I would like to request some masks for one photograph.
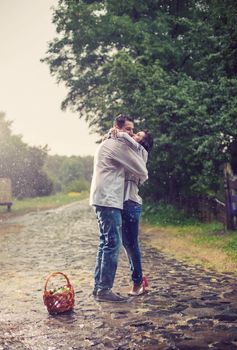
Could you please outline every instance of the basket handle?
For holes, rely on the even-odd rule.
[[[51,278],[57,275],[61,275],[64,276],[67,282],[67,286],[70,287],[71,287],[71,286],[70,282],[68,278],[64,273],[60,272],[55,272],[51,274],[50,274],[46,280],[44,290],[46,293],[48,283]]]

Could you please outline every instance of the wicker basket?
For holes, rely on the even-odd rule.
[[[52,314],[56,314],[61,313],[72,310],[74,306],[74,290],[68,278],[64,273],[60,272],[55,272],[48,276],[45,283],[43,299],[49,313]],[[47,290],[48,283],[51,278],[56,276],[61,275],[66,279],[67,283],[68,284],[58,289],[58,291]]]

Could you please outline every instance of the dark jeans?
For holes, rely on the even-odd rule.
[[[121,210],[116,208],[104,207],[100,206],[96,206],[95,209],[97,219],[99,228],[99,243],[96,260],[95,275],[94,273],[95,283],[95,289],[112,289],[117,268],[118,255],[121,246],[122,224]]]
[[[138,284],[142,283],[142,275],[141,256],[138,238],[139,228],[139,221],[142,209],[141,205],[133,201],[124,201],[124,208],[122,212],[122,242],[127,254],[130,266],[132,276],[132,280],[134,284]]]

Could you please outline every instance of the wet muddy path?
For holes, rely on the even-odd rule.
[[[230,274],[221,274],[181,263],[149,247],[149,242],[142,242],[143,262],[144,272],[149,278],[149,293],[141,297],[131,298],[125,304],[97,303],[91,295],[97,241],[97,226],[94,214],[85,200],[58,209],[28,214],[0,224],[0,265],[1,269],[0,282],[1,303],[0,318],[0,350],[28,349],[33,350],[77,350],[81,349],[140,350],[174,350],[199,349],[228,350],[237,349],[237,282],[235,277]],[[68,275],[76,293],[75,307],[73,313],[55,316],[49,316],[43,304],[42,297],[46,277],[53,271],[62,271]],[[130,287],[129,267],[123,250],[120,257],[114,290],[126,295]]]

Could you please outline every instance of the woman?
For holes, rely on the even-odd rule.
[[[143,277],[142,271],[141,256],[138,236],[139,234],[139,224],[142,208],[142,200],[138,193],[139,180],[133,174],[125,174],[125,184],[124,207],[122,213],[122,218],[123,222],[122,227],[122,241],[128,257],[131,273],[131,277],[133,282],[133,286],[131,290],[128,294],[130,295],[137,296],[144,294],[146,292],[145,288],[147,287],[147,281],[145,277]],[[142,130],[133,136],[133,139],[139,144],[138,151],[146,162],[147,160],[148,154],[151,150],[153,145],[153,138],[147,130]],[[125,138],[130,137],[126,133]]]
[[[133,286],[131,290],[128,294],[134,296],[138,296],[143,294],[147,291],[145,289],[147,286],[147,281],[145,277],[143,277],[142,271],[141,256],[138,236],[139,234],[139,222],[142,209],[142,199],[138,193],[139,180],[134,175],[127,173],[125,177],[124,207],[122,213],[122,241],[128,257],[131,273],[131,277],[133,282]],[[148,157],[148,153],[151,151],[153,144],[153,139],[150,133],[146,130],[142,130],[130,137],[127,133],[118,131],[113,128],[110,132],[116,137],[125,139],[140,155],[146,163]]]

